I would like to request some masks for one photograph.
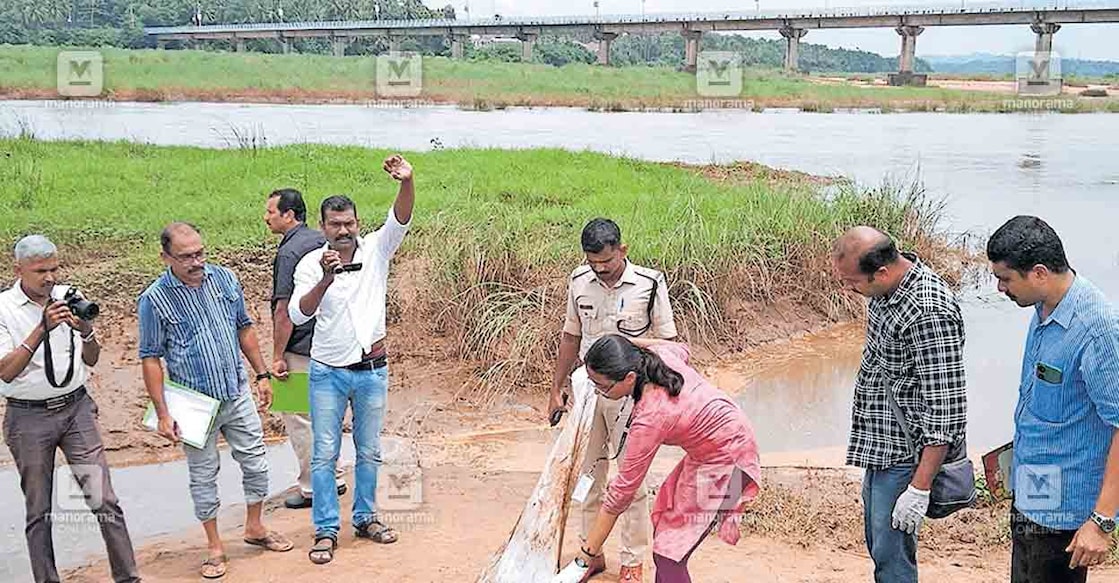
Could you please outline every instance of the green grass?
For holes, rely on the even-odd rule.
[[[544,379],[565,292],[566,273],[582,261],[577,235],[590,217],[609,216],[620,222],[635,261],[667,271],[680,326],[692,340],[743,341],[724,316],[734,302],[790,297],[840,317],[851,313],[826,271],[830,240],[846,227],[866,222],[896,234],[909,246],[927,249],[936,236],[936,214],[918,192],[895,188],[861,191],[840,185],[825,195],[805,181],[765,182],[750,178],[715,182],[693,170],[602,155],[554,150],[443,150],[407,155],[416,169],[418,194],[414,226],[399,259],[424,266],[423,285],[417,292],[424,314],[403,316],[454,340],[457,353],[484,362],[479,377],[490,386],[510,387]],[[326,196],[344,192],[355,198],[367,229],[381,224],[397,188],[380,167],[388,151],[307,145],[262,149],[213,150],[101,142],[43,142],[28,138],[0,138],[0,240],[7,248],[24,233],[41,232],[100,265],[98,280],[90,282],[131,299],[159,268],[157,235],[167,222],[183,219],[197,224],[218,260],[259,274],[267,272],[273,240],[261,220],[266,193],[281,186],[302,189],[312,209]]]
[[[371,57],[345,57],[305,54],[282,55],[199,51],[128,50],[104,48],[106,94],[113,98],[150,100],[187,99],[369,99],[375,97],[375,60]],[[429,99],[483,108],[517,105],[566,105],[607,109],[633,109],[681,106],[704,98],[697,94],[694,75],[662,67],[603,67],[579,64],[562,67],[489,61],[457,61],[440,57],[424,59],[424,96]],[[995,111],[1007,95],[931,88],[866,87],[853,84],[823,84],[775,70],[749,69],[744,72],[744,89],[739,99],[755,101],[757,107],[788,106],[824,111],[839,107],[943,108],[953,111]],[[57,47],[4,46],[0,48],[0,93],[51,95],[56,85]]]

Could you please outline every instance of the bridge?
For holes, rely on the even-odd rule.
[[[704,33],[777,30],[785,40],[785,69],[797,70],[800,40],[812,29],[893,28],[901,38],[899,72],[890,76],[891,85],[924,85],[926,76],[914,73],[916,39],[926,27],[949,26],[1026,25],[1036,34],[1035,61],[1048,63],[1055,33],[1064,25],[1119,22],[1119,5],[1026,0],[1013,5],[1008,3],[965,4],[958,7],[905,6],[698,13],[560,17],[489,18],[462,20],[443,19],[259,23],[145,28],[145,33],[155,38],[161,47],[169,41],[225,40],[233,42],[238,51],[245,50],[245,39],[277,39],[285,53],[290,52],[292,38],[330,38],[334,55],[342,56],[349,41],[361,37],[381,37],[387,39],[391,51],[398,51],[405,37],[441,36],[450,39],[452,59],[463,57],[465,43],[475,35],[514,38],[522,42],[522,60],[531,61],[534,43],[541,35],[583,34],[598,41],[597,63],[609,65],[610,43],[619,36],[679,33],[685,38],[685,71],[696,72],[701,40]],[[1039,86],[1049,82],[1047,67],[1036,67],[1033,83]]]

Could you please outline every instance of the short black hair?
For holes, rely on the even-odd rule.
[[[1038,265],[1044,265],[1052,272],[1060,274],[1067,272],[1070,268],[1062,241],[1051,226],[1037,216],[1021,215],[1013,218],[996,230],[987,243],[987,258],[994,263],[1001,262],[1023,275]]]
[[[348,197],[344,195],[335,195],[327,198],[321,203],[320,212],[321,221],[325,223],[325,214],[327,211],[338,212],[343,212],[349,210],[353,210],[356,218],[357,212],[355,203]]]
[[[307,211],[306,206],[301,193],[294,189],[286,188],[273,191],[268,198],[280,198],[277,202],[277,208],[281,214],[291,211],[293,212],[296,220],[301,223],[305,223]]]
[[[899,260],[900,254],[894,240],[887,235],[883,234],[883,239],[871,247],[858,261],[858,268],[863,275],[871,276],[878,272],[880,268],[893,264]]]
[[[160,238],[161,248],[165,254],[170,255],[170,249],[172,241],[172,237],[175,232],[188,228],[196,233],[201,234],[199,229],[193,224],[188,222],[177,221],[169,224],[162,230]]]
[[[581,248],[586,253],[600,253],[607,247],[617,247],[622,243],[620,227],[613,221],[606,218],[596,218],[588,222],[581,233]]]

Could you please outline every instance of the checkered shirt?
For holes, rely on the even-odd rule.
[[[958,444],[964,437],[966,426],[966,384],[963,351],[965,333],[961,310],[949,286],[935,273],[910,254],[904,255],[915,263],[904,277],[896,291],[885,297],[873,298],[868,305],[866,342],[855,389],[847,464],[863,468],[880,469],[913,462],[914,458],[901,427],[891,409],[886,391],[892,391],[905,416],[917,447]]]

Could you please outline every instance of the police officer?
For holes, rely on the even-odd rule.
[[[665,278],[661,272],[632,264],[626,259],[627,247],[622,242],[620,229],[614,221],[596,217],[582,230],[581,245],[588,263],[574,270],[569,281],[566,314],[559,355],[550,394],[549,415],[555,425],[565,409],[563,390],[576,366],[596,340],[607,334],[672,340],[677,336]],[[608,458],[620,459],[621,438],[633,403],[629,400],[609,400],[598,395],[590,437],[582,473],[593,475],[594,483],[582,503],[581,538],[585,540],[599,510],[608,472]],[[620,581],[630,583],[642,581],[642,564],[648,545],[648,503],[644,483],[634,501],[623,516],[620,529],[622,538]],[[606,570],[605,558],[599,558],[588,571],[584,580]]]

